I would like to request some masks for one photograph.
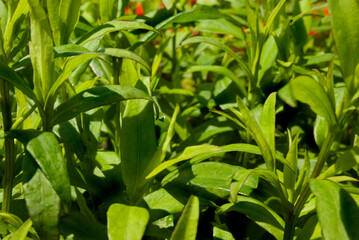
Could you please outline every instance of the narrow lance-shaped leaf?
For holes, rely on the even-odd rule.
[[[347,151],[338,157],[337,161],[333,164],[324,172],[320,175],[318,177],[319,179],[323,179],[337,175],[345,172],[358,165],[359,165],[359,147],[357,146],[356,146],[352,149]]]
[[[223,18],[230,18],[231,20],[235,20],[234,19],[227,15],[221,13],[215,8],[209,6],[203,5],[196,5],[194,8],[188,11],[182,12],[175,15],[169,18],[168,18],[155,26],[156,29],[159,30],[165,29],[166,27],[170,26],[174,23],[185,23],[192,22],[200,20],[214,19]],[[149,33],[148,33],[144,36],[133,46],[130,48],[133,50],[137,48],[142,44],[150,41],[156,36],[156,32],[151,32]]]
[[[283,182],[285,187],[286,187],[288,195],[288,200],[293,203],[294,202],[296,197],[295,192],[295,187],[297,176],[298,155],[298,139],[299,133],[297,133],[297,134],[294,138],[294,139],[289,146],[289,150],[286,157],[286,160],[291,163],[291,165],[295,167],[294,171],[290,169],[286,166],[284,166],[283,175],[284,182]]]
[[[248,95],[247,94],[247,92],[243,85],[244,84],[240,82],[239,78],[232,73],[229,69],[223,66],[219,66],[213,65],[207,66],[203,65],[205,66],[193,66],[188,68],[186,72],[208,71],[211,71],[226,76],[235,82],[235,83],[243,95],[244,96]]]
[[[110,32],[129,30],[134,30],[141,29],[151,31],[155,33],[156,34],[160,34],[157,29],[154,28],[144,23],[138,22],[124,21],[120,21],[114,20],[105,23],[102,25],[93,29],[93,30],[81,37],[77,42],[77,44],[81,44],[81,45],[94,39],[99,38]]]
[[[147,180],[145,178],[145,172],[157,150],[157,141],[155,132],[154,113],[153,105],[147,101],[146,101],[140,99],[127,101],[124,110],[121,121],[120,142],[120,149],[122,170],[122,174],[128,195],[132,201],[136,201],[146,189]],[[125,59],[122,63],[121,84],[123,86],[135,87],[145,92],[149,92],[150,84],[149,78],[140,78],[133,61]]]
[[[91,109],[118,102],[131,99],[144,99],[148,101],[153,101],[152,98],[142,91],[131,87],[114,85],[107,85],[93,88],[83,91],[77,94],[65,102],[61,104],[55,109],[53,117],[53,125],[66,121],[71,119],[80,113],[85,112]]]
[[[339,185],[330,181],[326,180],[310,179],[310,187],[312,191],[317,197],[316,203],[317,205],[316,209],[318,214],[319,221],[322,228],[322,231],[325,239],[331,240],[338,239],[359,239],[359,229],[356,224],[359,217],[359,208],[354,200],[347,191],[339,187]]]
[[[30,8],[31,32],[30,50],[30,54],[33,67],[34,75],[34,90],[40,103],[44,103],[47,95],[55,79],[54,61],[53,42],[52,35],[47,17],[45,12],[39,0],[28,0]]]
[[[200,213],[200,206],[198,197],[192,195],[189,199],[175,228],[170,239],[171,240],[184,240],[182,239],[191,240],[196,240],[198,222]]]
[[[291,85],[294,91],[293,92],[296,99],[303,102],[308,104],[313,111],[317,114],[325,118],[328,122],[331,128],[335,126],[337,123],[336,115],[335,114],[334,107],[331,102],[328,96],[323,88],[317,81],[310,77],[306,76],[299,76],[291,81]]]
[[[354,82],[354,74],[355,68],[359,62],[359,55],[357,54],[359,51],[359,4],[358,0],[348,0],[344,1],[332,0],[328,0],[332,26],[334,37],[338,51],[342,69],[343,71],[346,88],[351,97],[358,91],[359,87],[359,82]]]
[[[108,229],[108,234],[109,240],[141,240],[145,231],[147,223],[149,219],[149,215],[148,211],[144,208],[133,206],[129,206],[122,204],[112,204],[109,209],[107,213]]]
[[[23,223],[20,228],[15,231],[14,234],[11,239],[14,240],[25,240],[30,229],[32,225],[32,223],[31,219],[29,219]]]
[[[151,172],[148,174],[146,178],[148,179],[155,176],[156,175],[168,167],[180,162],[183,161],[187,160],[199,155],[208,153],[213,152],[218,152],[223,151],[223,149],[219,147],[211,145],[201,145],[197,146],[191,146],[186,148],[177,158],[166,161],[161,164]]]
[[[170,124],[167,131],[166,137],[162,144],[158,147],[156,152],[151,161],[144,172],[145,175],[149,174],[152,170],[158,166],[164,159],[165,158],[167,149],[174,135],[175,131],[175,125],[177,117],[179,113],[179,105],[176,105],[174,112],[171,119]]]
[[[141,57],[134,53],[127,50],[114,48],[108,48],[101,52],[93,52],[89,53],[88,50],[83,49],[82,53],[81,50],[82,48],[74,47],[73,49],[80,55],[68,60],[65,66],[63,71],[52,86],[47,96],[45,105],[45,109],[50,109],[55,101],[56,97],[56,93],[62,85],[68,78],[75,69],[85,62],[100,56],[108,56],[120,58],[126,58],[134,60],[142,65],[150,72],[150,66]]]
[[[216,46],[223,50],[229,54],[237,61],[239,65],[242,69],[247,75],[250,79],[253,86],[255,85],[254,77],[253,76],[246,62],[232,50],[227,46],[218,40],[218,39],[210,37],[193,37],[187,39],[181,43],[181,46],[188,44],[199,43],[208,43]]]
[[[260,123],[260,125],[263,135],[269,146],[272,154],[272,158],[275,159],[275,152],[276,154],[275,145],[275,111],[276,97],[276,93],[271,93],[265,102],[263,106],[261,118]],[[275,166],[275,161],[274,164]]]
[[[6,55],[9,56],[11,51],[14,46],[13,47],[14,40],[18,37],[16,31],[18,31],[20,27],[21,21],[25,19],[25,15],[30,11],[29,6],[27,0],[23,0],[19,1],[15,10],[15,11],[11,17],[10,22],[6,23],[6,28],[4,34],[4,44],[3,48],[4,50]],[[6,22],[4,18],[3,20],[5,22]]]
[[[271,148],[265,138],[257,122],[251,114],[248,108],[247,107],[239,97],[237,97],[237,103],[240,110],[241,116],[240,114],[241,119],[245,124],[246,125],[248,130],[251,134],[260,148],[265,162],[268,170],[274,171],[275,169],[275,158],[273,158],[273,155],[271,151]]]
[[[236,211],[244,214],[256,223],[275,237],[276,239],[281,240],[283,239],[284,221],[279,215],[264,204],[256,199],[244,196],[238,196],[238,203],[234,204],[230,203],[220,206],[219,213],[223,213],[231,211]]]

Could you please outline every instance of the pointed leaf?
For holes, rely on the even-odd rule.
[[[77,44],[81,44],[82,45],[87,42],[97,38],[99,38],[103,36],[108,33],[117,31],[142,29],[152,31],[157,34],[159,34],[158,30],[144,23],[138,22],[125,21],[121,21],[113,20],[115,21],[110,21],[94,29],[80,38],[77,42]]]
[[[144,188],[147,182],[145,172],[156,152],[157,148],[157,141],[155,132],[154,111],[152,103],[140,99],[138,100],[131,100],[126,102],[122,117],[120,136],[120,149],[122,169],[122,174],[128,195],[132,201],[136,201],[142,194],[145,190]],[[149,78],[140,78],[133,61],[129,60],[124,60],[122,64],[121,85],[135,87],[149,94],[150,83]]]
[[[134,88],[123,86],[112,85],[103,86],[92,88],[79,93],[57,107],[54,112],[53,119],[53,125],[69,120],[76,116],[81,112],[85,112],[91,109],[118,102],[131,99],[144,99],[149,101],[153,101],[152,98],[142,91]]]
[[[15,231],[14,234],[11,239],[14,240],[25,240],[30,229],[32,225],[32,223],[31,219],[29,219],[23,223],[20,228]]]
[[[103,56],[107,56],[119,58],[126,58],[131,59],[139,63],[145,67],[150,72],[150,66],[138,55],[134,53],[124,49],[111,48],[107,48],[100,52],[93,52],[89,53],[87,49],[85,50],[81,47],[76,46],[76,47],[71,46],[71,48],[75,50],[75,53],[79,53],[80,55],[70,59],[66,62],[65,66],[61,74],[52,86],[46,100],[45,108],[50,108],[55,101],[56,97],[56,93],[62,85],[69,77],[74,70],[78,67],[85,62],[98,57]],[[77,55],[79,54],[74,54]]]
[[[53,43],[52,34],[46,14],[39,0],[28,0],[30,8],[31,31],[30,54],[34,72],[34,90],[40,102],[44,102],[47,95],[55,79],[54,55],[53,48]]]
[[[199,220],[200,208],[199,199],[195,196],[192,195],[189,199],[175,228],[170,239],[171,240],[184,240],[182,239],[191,240],[196,240],[198,221]]]
[[[334,37],[339,54],[340,61],[343,72],[347,90],[351,97],[358,91],[359,87],[359,82],[354,83],[354,76],[355,68],[359,62],[359,55],[356,53],[359,52],[359,2],[356,0],[348,0],[344,1],[332,0],[328,0],[332,26]]]
[[[141,240],[145,231],[147,223],[149,219],[149,214],[146,209],[134,206],[129,206],[121,204],[112,204],[109,209],[107,213],[108,225],[108,234],[109,240]]]
[[[337,175],[345,172],[350,170],[352,168],[359,165],[359,147],[357,146],[352,149],[347,151],[343,154],[340,155],[335,163],[330,166],[327,170],[318,177],[319,179],[323,179]]]
[[[155,176],[162,171],[171,166],[179,162],[187,160],[199,155],[212,152],[219,152],[223,150],[222,148],[216,146],[210,145],[201,145],[197,146],[191,146],[186,148],[183,153],[180,154],[177,158],[166,161],[161,164],[150,173],[147,175],[146,179],[148,179]]]
[[[275,159],[275,151],[276,153],[275,146],[275,111],[276,97],[276,93],[271,93],[265,102],[263,108],[262,112],[260,125],[263,135],[269,146],[272,154],[273,159]]]
[[[334,239],[359,239],[359,230],[355,221],[359,218],[359,207],[347,191],[339,187],[339,185],[330,181],[325,180],[311,179],[310,184],[310,188],[317,197],[317,211],[324,238],[329,240]]]
[[[210,37],[206,37],[198,36],[200,37],[195,37],[189,38],[182,42],[180,46],[187,45],[185,44],[202,43],[206,43],[211,44],[218,47],[222,50],[229,54],[237,61],[239,65],[242,69],[247,75],[254,84],[254,78],[246,62],[232,50],[226,45],[222,43],[219,39]]]
[[[292,88],[295,98],[300,101],[308,104],[313,111],[317,114],[325,118],[329,123],[330,127],[334,127],[337,123],[334,107],[331,102],[328,96],[322,86],[316,81],[312,78],[307,76],[300,76],[291,81]]]
[[[230,211],[236,211],[244,214],[248,216],[252,220],[275,237],[276,239],[281,240],[283,239],[284,227],[284,222],[282,218],[276,213],[267,206],[261,202],[255,199],[248,197],[242,196],[238,196],[238,203],[235,204],[231,203],[226,204],[221,206],[219,212],[222,213]]]
[[[269,144],[266,140],[264,135],[257,122],[252,115],[247,107],[244,103],[243,100],[238,97],[237,98],[237,103],[240,110],[241,115],[241,119],[245,124],[246,125],[248,130],[251,134],[260,148],[265,162],[268,169],[272,171],[275,170],[275,158],[273,158],[273,154],[272,154],[270,145]]]

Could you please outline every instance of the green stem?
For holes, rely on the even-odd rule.
[[[311,193],[309,186],[309,181],[305,186],[300,194],[298,199],[294,206],[293,210],[289,213],[287,222],[285,227],[284,236],[284,240],[291,240],[294,236],[295,226],[299,216],[307,200]],[[325,140],[320,152],[318,156],[318,159],[314,169],[311,175],[311,178],[316,178],[320,173],[327,159],[331,149],[333,143],[338,132],[336,127],[336,129],[330,133]]]
[[[10,203],[12,195],[13,174],[14,170],[15,158],[14,139],[6,139],[4,144],[5,150],[5,165],[4,188],[4,192],[2,206],[2,211],[9,212],[10,207]],[[4,131],[5,132],[10,130],[12,125],[11,111],[11,107],[9,89],[8,83],[0,79],[0,99],[3,119],[3,123]]]

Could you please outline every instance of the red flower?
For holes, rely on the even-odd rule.
[[[164,6],[162,2],[160,2],[158,6],[160,7],[158,8],[164,8]]]
[[[310,30],[309,35],[310,36],[312,36],[316,34],[316,31],[312,30]]]
[[[130,7],[128,5],[125,10],[125,14],[130,14]]]
[[[143,12],[142,4],[141,3],[137,3],[136,8],[135,14],[138,15],[144,15],[144,10]]]
[[[327,7],[325,7],[324,10],[325,15],[328,16],[330,15],[329,11]]]
[[[188,0],[190,3],[195,4],[196,2],[196,0]]]

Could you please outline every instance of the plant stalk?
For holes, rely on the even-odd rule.
[[[285,227],[284,236],[283,240],[289,240],[293,239],[295,230],[295,226],[299,216],[307,200],[311,193],[309,186],[309,181],[303,189],[298,198],[293,208],[288,217],[288,220]],[[335,128],[333,132],[329,133],[329,135],[325,140],[321,150],[318,156],[318,159],[314,169],[311,175],[311,178],[316,178],[320,173],[327,159],[331,149],[333,143],[337,134],[337,128]]]
[[[15,160],[15,155],[14,140],[12,139],[6,138],[4,143],[5,151],[5,167],[4,186],[4,190],[2,206],[2,211],[9,212],[12,193],[13,176]],[[3,119],[3,123],[4,133],[10,130],[12,125],[11,108],[10,96],[9,91],[9,85],[4,81],[0,79],[0,100],[2,112]]]

